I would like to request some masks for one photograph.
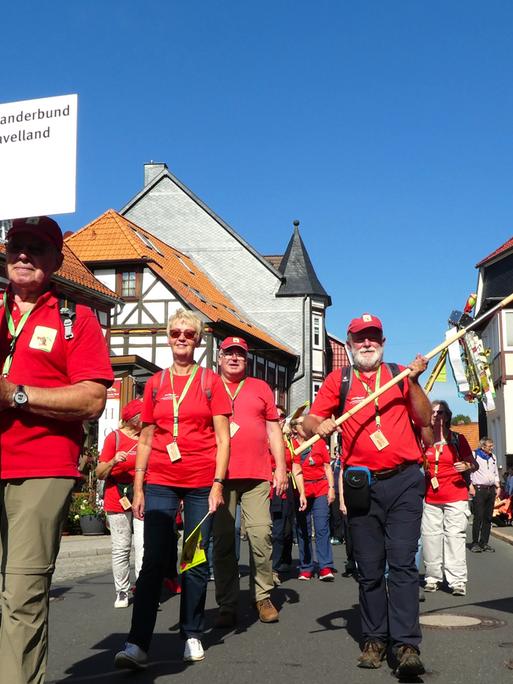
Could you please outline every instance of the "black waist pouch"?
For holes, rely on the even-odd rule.
[[[371,499],[370,495],[371,473],[368,468],[355,466],[345,469],[343,475],[343,481],[344,501],[350,515],[351,514],[358,514],[367,513],[370,507],[370,503]]]

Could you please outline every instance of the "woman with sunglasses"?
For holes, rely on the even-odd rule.
[[[425,443],[434,443],[426,449],[426,491],[421,530],[425,571],[425,592],[436,592],[444,576],[454,596],[465,596],[467,579],[466,548],[466,531],[470,514],[468,500],[469,474],[478,468],[469,445],[464,436],[450,430],[452,414],[447,403],[441,400],[437,400],[432,403],[432,428],[425,428],[422,432],[429,431]]]
[[[135,575],[136,581],[142,565],[143,551],[143,521],[133,517],[131,504],[135,471],[136,450],[142,426],[141,421],[142,400],[134,399],[124,406],[121,416],[120,428],[110,433],[105,440],[96,470],[97,479],[105,481],[104,508],[108,519],[112,545],[112,566],[116,595],[114,608],[128,608],[130,584],[130,556],[133,534],[135,557]]]
[[[145,667],[156,619],[162,582],[173,538],[173,521],[181,499],[184,507],[184,539],[188,536],[207,514],[214,513],[223,502],[223,483],[229,460],[229,419],[231,405],[219,375],[194,363],[194,352],[201,342],[202,322],[194,313],[180,309],[169,319],[167,329],[173,360],[171,367],[155,374],[146,384],[143,401],[142,420],[143,425],[136,456],[133,508],[135,516],[144,520],[144,560],[136,587],[131,629],[124,649],[115,656],[115,665],[120,668],[139,669]],[[182,588],[180,610],[180,633],[185,642],[184,661],[197,661],[205,658],[201,642],[204,625],[204,611],[208,579],[208,564],[204,562],[182,573]],[[208,515],[201,526],[202,548],[206,547],[211,532],[212,516]]]

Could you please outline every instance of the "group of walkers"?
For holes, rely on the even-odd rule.
[[[240,594],[235,527],[238,506],[249,545],[251,602],[263,624],[277,622],[280,614],[270,598],[282,564],[286,562],[286,521],[295,510],[300,581],[313,578],[312,529],[315,533],[319,580],[332,581],[334,572],[328,511],[336,505],[345,515],[358,580],[362,638],[358,667],[378,668],[389,653],[399,679],[424,673],[420,652],[417,552],[422,537],[427,591],[436,591],[445,577],[454,595],[466,594],[465,534],[469,513],[469,490],[474,496],[473,552],[489,552],[489,525],[499,481],[491,440],[484,440],[474,457],[464,439],[450,431],[450,409],[442,400],[431,404],[418,381],[428,362],[420,355],[406,368],[382,362],[385,340],[381,320],[368,313],[350,321],[346,339],[354,365],[330,372],[306,415],[296,416],[283,434],[284,410],[276,407],[272,391],[264,381],[247,376],[248,344],[241,337],[228,337],[219,345],[218,374],[195,363],[195,351],[201,343],[202,321],[182,308],[166,324],[172,364],[148,380],[142,397],[124,406],[121,427],[106,439],[96,474],[106,481],[105,505],[112,534],[116,608],[129,603],[129,556],[133,529],[136,553],[136,581],[130,630],[124,647],[114,655],[117,668],[140,669],[147,664],[163,583],[176,559],[175,518],[182,505],[185,539],[199,525],[204,548],[212,537],[217,629],[237,625]],[[3,679],[16,684],[44,681],[47,657],[49,588],[77,469],[82,421],[97,418],[102,413],[113,375],[103,334],[92,310],[78,304],[72,309],[49,282],[62,263],[62,233],[53,219],[16,219],[7,235],[6,254],[8,283],[0,315],[0,357],[4,366],[0,384],[0,514],[1,564],[2,572],[0,646]],[[203,561],[181,573],[180,631],[185,643],[183,660],[193,662],[205,658],[202,642],[209,566]],[[325,441],[340,432],[343,464],[339,476],[333,474]],[[333,418],[353,408],[342,427]],[[374,394],[389,382],[386,394]]]

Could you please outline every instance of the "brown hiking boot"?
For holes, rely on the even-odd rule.
[[[385,658],[387,645],[378,640],[367,640],[364,644],[361,654],[358,659],[358,667],[369,669],[376,669],[380,667],[383,659]]]
[[[237,620],[236,612],[224,610],[220,610],[217,615],[214,622],[214,627],[221,629],[228,629],[236,626]]]
[[[256,601],[256,608],[259,614],[259,620],[265,623],[270,623],[279,621],[279,614],[277,610],[274,606],[269,598],[260,601]]]
[[[397,663],[394,673],[398,678],[412,677],[421,675],[425,673],[425,668],[420,658],[418,650],[413,646],[407,644],[403,644],[398,648],[396,653]]]

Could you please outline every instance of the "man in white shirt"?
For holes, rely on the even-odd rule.
[[[474,517],[473,522],[471,551],[475,553],[495,551],[488,543],[489,539],[495,499],[500,489],[500,481],[496,458],[493,453],[494,443],[489,437],[483,437],[479,443],[479,447],[475,452],[475,457],[479,467],[476,471],[471,473],[471,482],[475,489],[475,494],[473,502],[473,511]]]

